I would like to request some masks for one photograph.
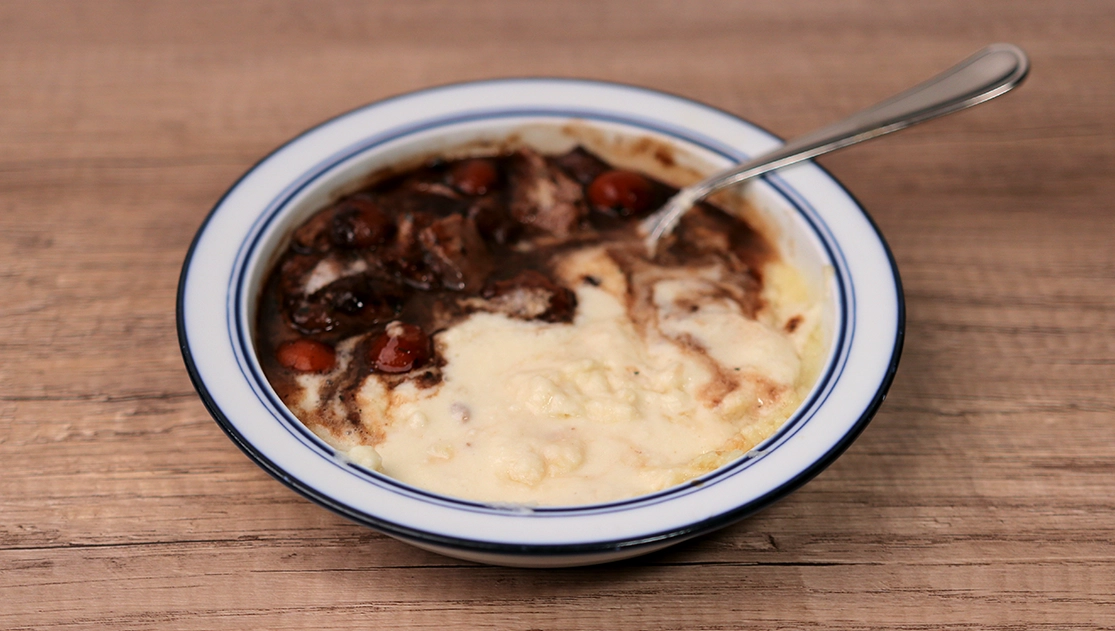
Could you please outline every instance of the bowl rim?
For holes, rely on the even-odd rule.
[[[870,400],[848,430],[818,458],[765,494],[710,517],[665,530],[614,540],[567,543],[514,543],[447,535],[390,521],[354,508],[292,475],[243,435],[212,395],[195,361],[186,324],[187,286],[192,263],[208,227],[231,195],[266,163],[302,140],[350,116],[407,98],[427,98],[455,89],[545,83],[551,85],[616,88],[653,97],[671,99],[718,114],[759,132],[777,141],[777,137],[761,127],[728,112],[670,93],[621,83],[580,79],[526,77],[452,83],[398,95],[355,108],[316,125],[287,141],[262,158],[235,181],[216,203],[198,229],[184,260],[178,286],[176,316],[180,348],[190,377],[206,408],[229,438],[264,470],[293,490],[313,501],[348,518],[404,540],[449,548],[501,554],[557,555],[584,554],[660,546],[666,540],[678,541],[731,524],[765,507],[797,489],[833,462],[858,437],[884,400],[895,375],[903,346],[905,325],[905,303],[900,276],[892,253],[876,224],[856,198],[824,168],[811,162],[803,166],[817,170],[847,198],[867,223],[883,253],[894,283],[895,313],[894,338],[885,369]],[[765,181],[777,181],[778,175],[772,174]]]

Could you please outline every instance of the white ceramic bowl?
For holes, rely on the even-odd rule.
[[[748,185],[745,192],[783,251],[825,297],[826,321],[831,345],[825,369],[804,404],[782,428],[740,460],[683,485],[649,495],[600,505],[550,508],[488,505],[436,495],[351,464],[309,431],[283,406],[263,375],[253,349],[254,312],[261,282],[292,228],[331,198],[381,167],[486,143],[523,142],[553,152],[579,141],[620,164],[656,170],[643,151],[633,151],[640,138],[671,149],[676,164],[661,176],[676,179],[743,160],[779,145],[779,139],[740,118],[676,96],[619,84],[557,79],[509,79],[444,86],[388,99],[337,117],[293,139],[257,164],[228,191],[201,226],[183,265],[178,298],[178,331],[187,369],[208,410],[237,445],[270,474],[308,498],[347,517],[409,543],[454,557],[505,565],[558,566],[600,563],[650,552],[737,521],[795,490],[835,459],[858,435],[881,404],[897,366],[903,338],[904,312],[899,276],[887,247],[866,213],[839,183],[812,162],[788,168]]]

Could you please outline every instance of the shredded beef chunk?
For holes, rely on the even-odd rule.
[[[724,290],[747,309],[757,308],[761,288],[760,265],[772,251],[760,235],[742,221],[703,203],[686,215],[654,261],[645,261],[637,221],[676,191],[645,175],[619,170],[579,146],[562,155],[545,157],[527,148],[501,155],[430,163],[383,179],[320,210],[292,232],[289,246],[272,269],[259,302],[257,343],[264,371],[280,396],[298,390],[296,377],[302,373],[327,373],[333,391],[354,390],[372,373],[392,387],[406,380],[423,389],[438,384],[444,360],[438,356],[438,333],[477,312],[495,313],[521,320],[560,324],[574,322],[577,310],[576,293],[559,282],[555,269],[564,254],[577,248],[602,246],[616,261],[668,267],[724,263],[731,274]],[[598,286],[601,280],[588,276],[583,282]]]
[[[561,286],[543,274],[534,270],[524,270],[513,278],[492,283],[484,290],[482,299],[471,299],[469,304],[481,310],[499,313],[519,319],[552,322],[572,322],[576,307],[576,295],[569,289]]]
[[[587,213],[583,187],[559,168],[551,165],[539,154],[528,150],[520,150],[511,156],[509,177],[511,189],[510,211],[513,218],[526,226],[533,227],[560,238],[566,237],[576,230],[580,221]]]
[[[295,294],[287,297],[286,303],[291,324],[301,333],[324,333],[343,327],[347,333],[391,320],[399,312],[405,299],[404,289],[390,280],[372,277],[366,274],[342,277],[309,295]]]
[[[492,262],[486,247],[477,230],[473,220],[454,214],[438,220],[421,231],[419,239],[424,250],[429,267],[439,276],[443,287],[455,291],[476,291],[481,287],[492,268]]]
[[[420,242],[420,234],[437,220],[433,215],[424,212],[408,213],[398,217],[396,238],[384,254],[381,260],[383,265],[392,275],[411,287],[421,290],[429,290],[437,284],[437,277],[434,271],[429,268],[425,259],[424,251]]]
[[[484,240],[501,246],[512,244],[522,235],[523,226],[512,218],[506,204],[502,199],[492,196],[488,196],[479,199],[469,208],[468,215],[473,221],[479,233]]]

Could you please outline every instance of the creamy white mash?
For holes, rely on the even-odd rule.
[[[520,320],[498,313],[476,313],[434,336],[439,355],[445,359],[440,384],[422,389],[409,381],[389,387],[378,374],[367,375],[356,394],[362,424],[380,440],[373,445],[355,443],[353,434],[336,435],[321,427],[313,428],[355,462],[412,485],[451,496],[487,502],[574,506],[648,494],[703,474],[741,456],[776,430],[792,413],[815,380],[821,347],[819,303],[793,268],[776,260],[764,268],[763,306],[753,318],[742,312],[738,303],[722,296],[718,267],[661,274],[660,278],[641,279],[650,290],[644,315],[633,319],[627,278],[600,247],[572,252],[557,267],[564,284],[576,288],[577,310],[572,324]],[[307,414],[319,408],[318,391],[330,375],[299,375],[302,394],[289,403]],[[338,346],[338,371],[351,361],[354,342]],[[588,273],[595,283],[579,282]]]

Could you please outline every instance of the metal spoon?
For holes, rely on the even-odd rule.
[[[937,76],[900,94],[838,122],[791,141],[776,149],[744,163],[737,165],[678,191],[662,208],[642,221],[640,228],[646,236],[645,243],[651,256],[655,253],[659,240],[670,233],[691,206],[716,191],[768,172],[978,104],[1010,91],[1026,77],[1029,67],[1028,58],[1020,48],[1011,44],[1001,43],[988,46]]]

